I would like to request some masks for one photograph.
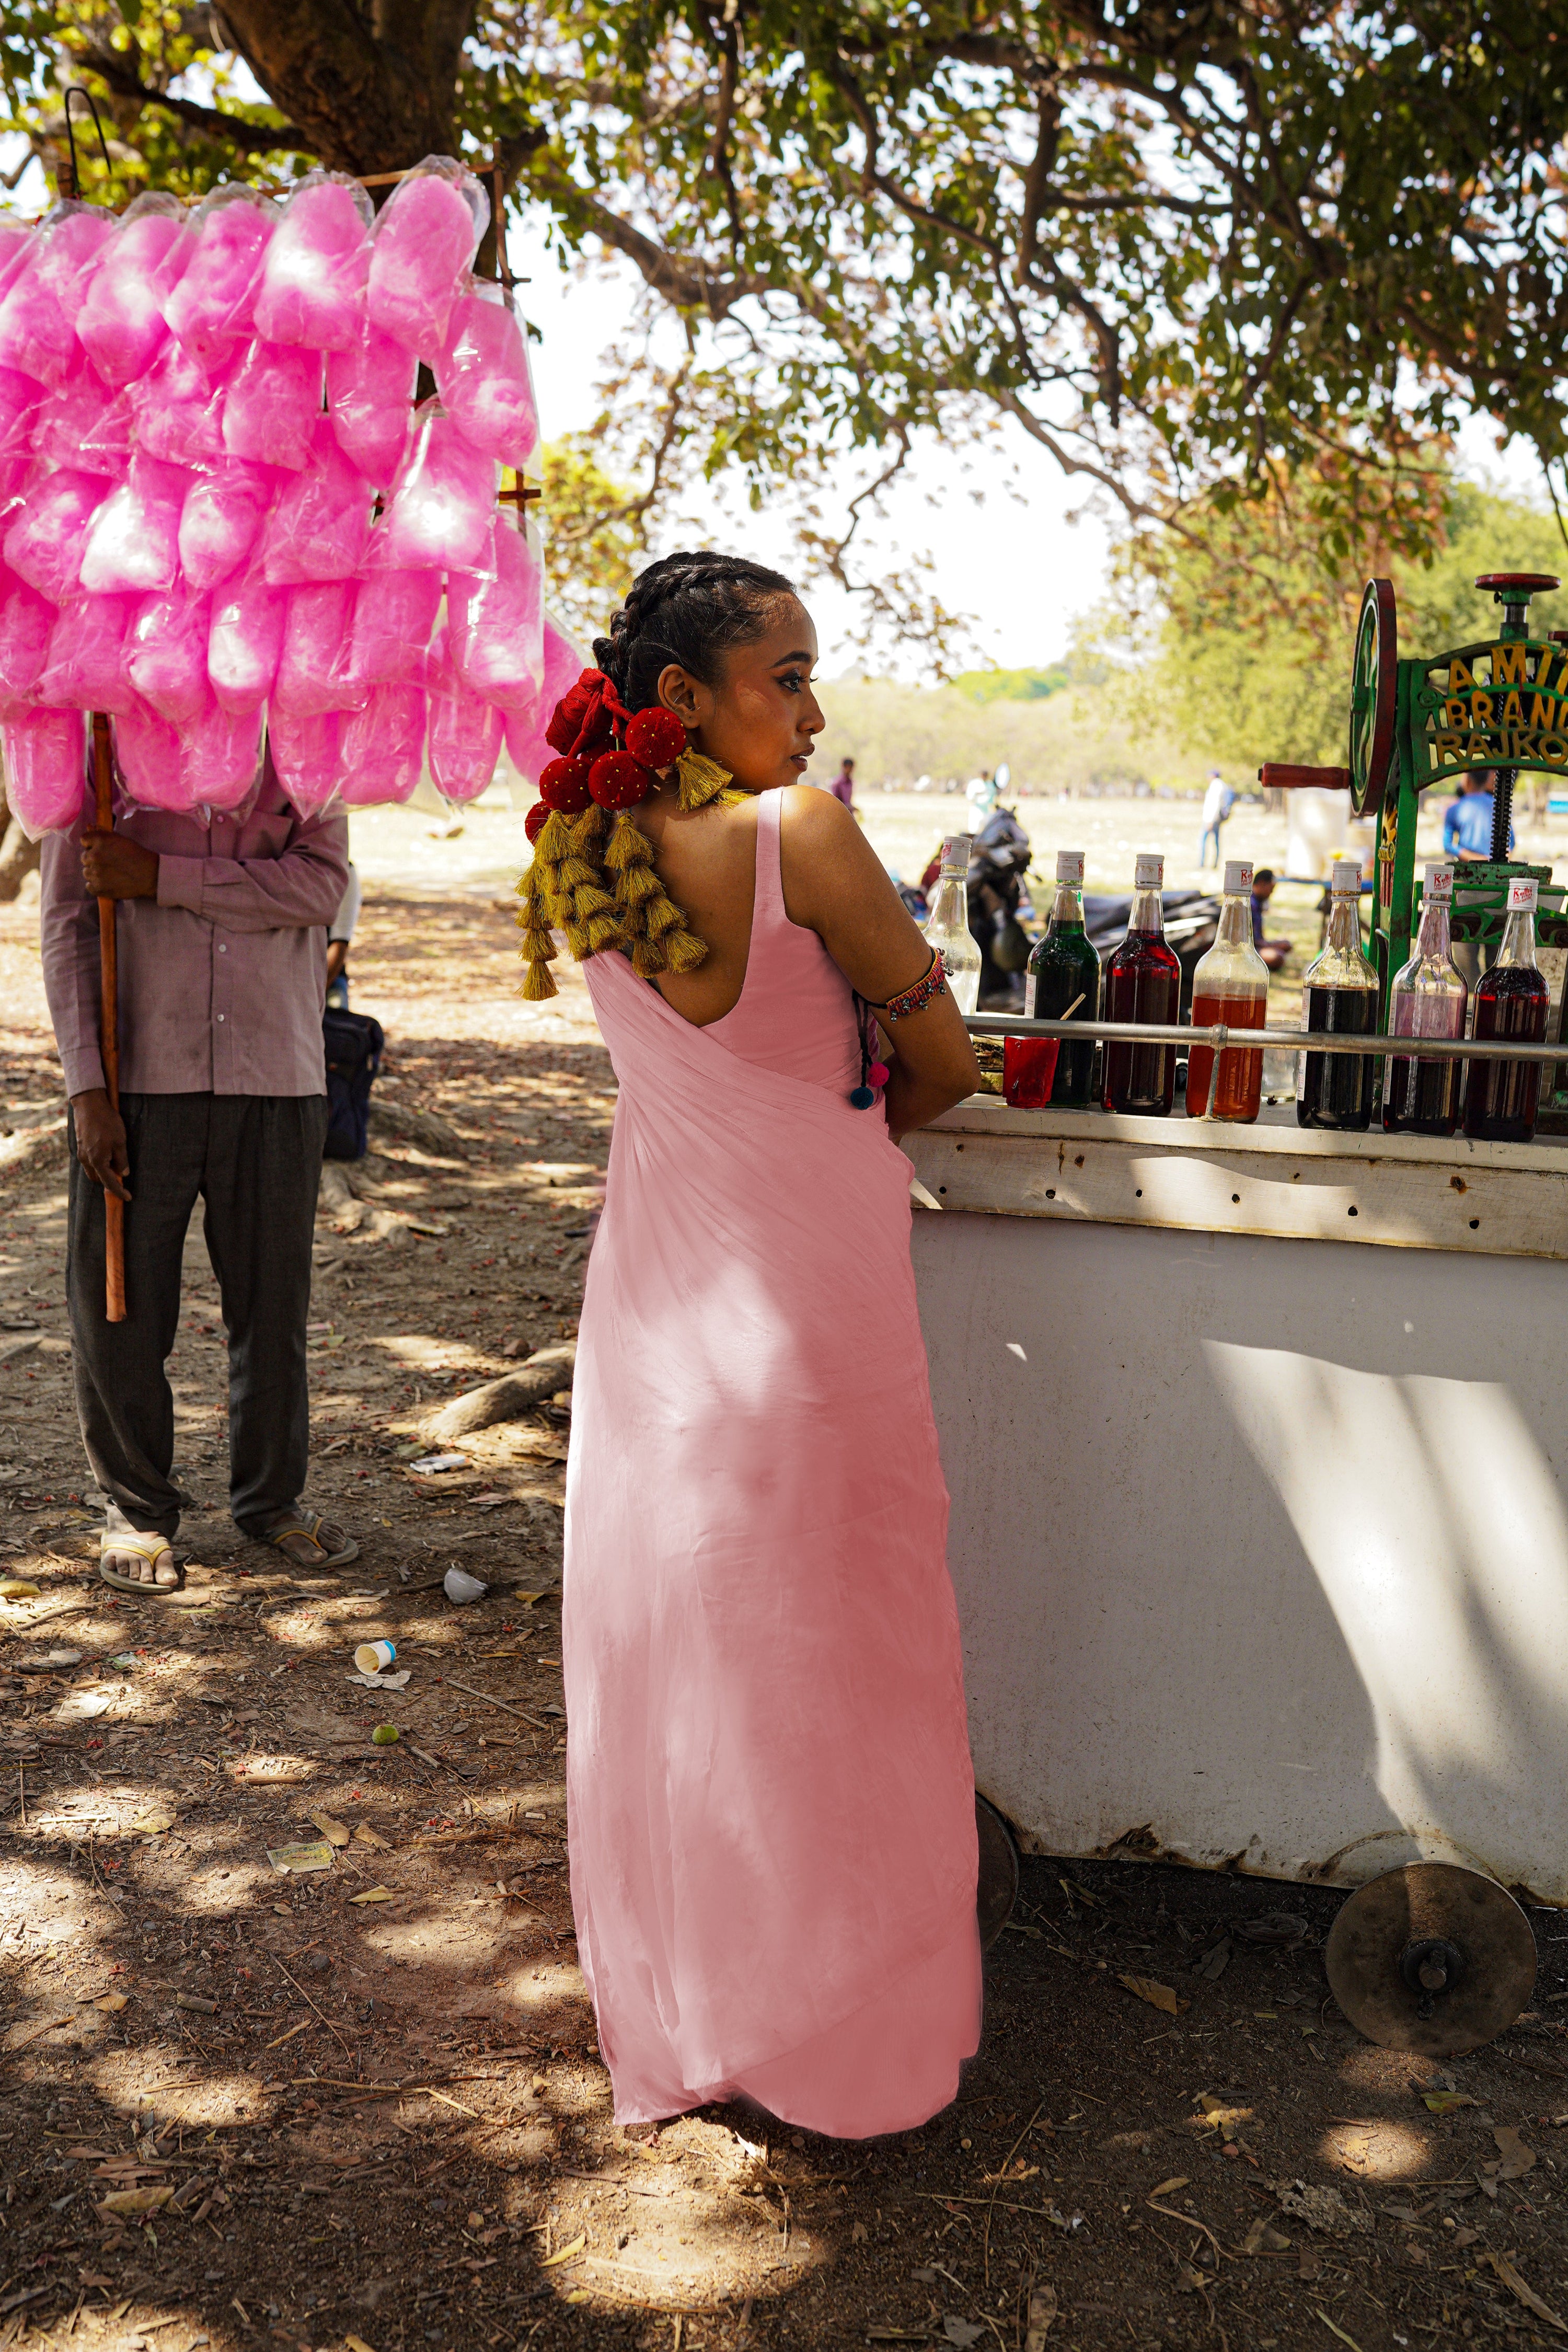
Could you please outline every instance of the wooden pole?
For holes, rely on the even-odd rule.
[[[98,898],[100,950],[101,1055],[110,1108],[119,1111],[119,1070],[116,903],[111,897]],[[110,1324],[126,1320],[124,1255],[124,1202],[105,1188],[106,1318]],[[113,830],[112,771],[109,717],[97,711],[92,715],[92,743],[97,829]]]

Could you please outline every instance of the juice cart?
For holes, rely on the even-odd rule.
[[[1027,1852],[1169,1862],[1351,1889],[1326,1955],[1341,2006],[1374,2039],[1442,2055],[1491,2038],[1526,2004],[1535,1965],[1523,1902],[1568,1906],[1568,1426],[1561,1403],[1568,1297],[1568,1146],[1547,1134],[1523,1144],[1300,1128],[1291,1101],[1246,1125],[1009,1106],[975,1096],[906,1143],[933,1209],[916,1213],[912,1245],[952,1516],[950,1555],[963,1629],[976,1780]],[[1375,743],[1376,629],[1367,698],[1352,724],[1351,782],[1381,815],[1374,942],[1384,982],[1409,949],[1417,793],[1456,765],[1568,762],[1568,737],[1503,715],[1512,693],[1556,699],[1563,647],[1518,635],[1394,671],[1399,722]],[[1468,870],[1478,931],[1489,923],[1503,857]],[[976,1017],[976,1031],[1068,1034],[1068,1024]],[[1387,653],[1393,606],[1368,591]]]

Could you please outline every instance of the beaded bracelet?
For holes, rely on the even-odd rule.
[[[883,1018],[889,1023],[917,1013],[942,992],[945,986],[945,971],[941,950],[933,950],[931,961],[925,973],[918,982],[891,997],[879,1009]]]

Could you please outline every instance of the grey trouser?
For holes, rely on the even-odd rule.
[[[130,1093],[121,1097],[128,1140],[132,1200],[125,1213],[127,1320],[110,1325],[104,1315],[104,1194],[70,1159],[67,1284],[79,1416],[89,1466],[107,1500],[107,1530],[175,1534],[183,1496],[173,1482],[174,1402],[164,1368],[177,1336],[184,1239],[198,1195],[205,1203],[204,1235],[220,1293],[228,1345],[231,1512],[240,1529],[254,1536],[298,1504],[305,1484],[310,1449],[306,1339],[314,1221],[328,1116],[327,1097]]]

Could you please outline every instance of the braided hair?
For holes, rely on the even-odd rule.
[[[553,810],[538,835],[534,861],[518,884],[527,969],[523,994],[536,1000],[557,992],[548,965],[556,952],[552,928],[564,929],[569,947],[579,961],[610,948],[626,951],[639,977],[696,970],[709,951],[657,877],[648,839],[622,809],[612,823],[604,807],[594,803],[574,818]],[[723,655],[764,635],[773,601],[795,592],[784,575],[746,559],[702,551],[677,553],[652,564],[637,578],[611,623],[609,635],[594,641],[595,661],[630,715],[656,706],[658,677],[674,663],[710,687],[718,683]],[[679,761],[680,806],[687,809],[744,799],[723,769],[688,749]]]

